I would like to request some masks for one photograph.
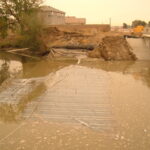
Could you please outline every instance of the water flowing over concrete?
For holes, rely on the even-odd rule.
[[[0,55],[0,62],[7,62],[7,74],[10,74],[9,78],[4,81],[0,87],[0,150],[50,150],[48,149],[57,150],[90,150],[149,150],[150,144],[150,121],[149,117],[150,103],[150,64],[149,49],[144,49],[141,39],[130,39],[130,45],[133,46],[133,52],[136,53],[139,59],[136,61],[105,61],[97,59],[86,58],[82,56],[78,56],[77,58],[56,58],[52,60],[46,59],[37,61],[29,60],[23,57],[19,58],[16,56],[10,56],[7,54]],[[141,42],[135,43],[140,40]]]
[[[133,38],[129,39],[131,38],[127,39],[129,43],[133,49],[133,53],[136,55],[139,60],[150,60],[150,44],[149,46],[147,45],[145,40],[143,39],[131,39]],[[150,38],[149,41],[150,43]]]
[[[46,85],[48,90],[42,96],[38,98],[37,105],[35,113],[35,116],[39,116],[47,120],[54,121],[62,122],[75,123],[83,124],[93,129],[105,130],[108,129],[108,130],[113,129],[113,120],[111,112],[111,109],[109,101],[110,97],[110,86],[109,77],[106,72],[95,69],[91,69],[86,67],[76,66],[70,66],[60,70],[56,72],[55,76],[50,81],[46,81]],[[31,106],[25,114],[32,112]],[[51,88],[51,81],[57,81]]]

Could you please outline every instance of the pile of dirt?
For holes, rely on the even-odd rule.
[[[136,60],[136,56],[133,54],[132,49],[126,40],[123,36],[107,36],[103,38],[98,47],[93,50],[94,51],[88,52],[88,56],[94,58],[102,58],[106,60]]]

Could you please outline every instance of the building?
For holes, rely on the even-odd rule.
[[[148,26],[144,28],[143,33],[143,37],[149,37],[150,39],[150,26],[149,28]]]
[[[69,16],[65,17],[65,24],[70,25],[82,25],[86,24],[86,19],[84,18],[77,18],[74,16]]]
[[[40,9],[39,15],[41,20],[43,24],[47,26],[52,25],[64,25],[65,23],[65,12],[59,10],[50,6],[41,6]]]

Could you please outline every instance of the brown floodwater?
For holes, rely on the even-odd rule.
[[[31,60],[13,55],[2,53],[4,54],[0,54],[0,64],[7,63],[8,66],[6,71],[10,74],[9,78],[4,81],[1,85],[0,92],[0,150],[71,150],[149,150],[150,148],[150,59],[142,53],[142,57],[137,61],[120,61],[108,62],[95,59],[84,58],[78,65],[78,60],[69,58],[61,58],[53,60],[46,59],[40,60]],[[133,41],[134,46],[136,41]],[[138,56],[141,57],[140,52]]]

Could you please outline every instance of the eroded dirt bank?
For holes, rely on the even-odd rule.
[[[102,58],[106,60],[136,60],[136,56],[133,54],[132,49],[124,37],[120,36],[107,36],[102,39],[102,42],[100,42],[99,46],[92,51],[88,53],[88,56],[94,58]]]
[[[46,28],[43,30],[43,34],[41,38],[42,41],[44,41],[44,45],[48,48],[42,48],[43,52],[38,50],[34,52],[27,48],[26,49],[22,49],[16,50],[16,48],[19,48],[17,44],[18,39],[14,34],[14,38],[10,37],[5,40],[0,42],[0,50],[3,49],[3,50],[19,54],[25,56],[31,57],[33,56],[37,56],[41,57],[53,52],[51,52],[51,48],[55,48],[60,49],[64,48],[70,50],[78,49],[79,50],[86,50],[86,55],[93,58],[102,58],[105,60],[136,60],[136,58],[132,51],[128,43],[121,33],[111,32],[108,30],[104,30],[100,29],[96,26],[97,27],[90,27],[86,28],[86,26],[82,26],[82,28],[74,26],[73,27],[65,26],[63,28],[60,26],[53,26]],[[93,51],[91,52],[87,53],[89,52],[87,51]],[[15,52],[14,50],[15,47]]]
[[[78,48],[89,49],[91,50],[98,46],[102,39],[103,38],[107,36],[115,36],[120,35],[119,33],[105,32],[100,30],[100,31],[95,29],[89,30],[91,29],[80,30],[80,28],[75,28],[77,29],[71,28],[69,28],[69,31],[67,26],[63,28],[59,28],[58,26],[56,27],[50,27],[44,30],[44,37],[46,42],[49,47],[65,48],[76,49]]]
[[[133,54],[132,49],[126,40],[121,34],[112,32],[93,31],[89,32],[88,30],[84,30],[84,32],[83,32],[79,30],[70,30],[68,31],[67,29],[63,28],[63,30],[55,27],[51,27],[45,30],[45,40],[49,47],[56,48],[78,49],[83,49],[87,50],[87,57],[88,56],[94,58],[102,58],[105,60],[136,60],[136,56]],[[92,52],[88,52],[89,50]]]

